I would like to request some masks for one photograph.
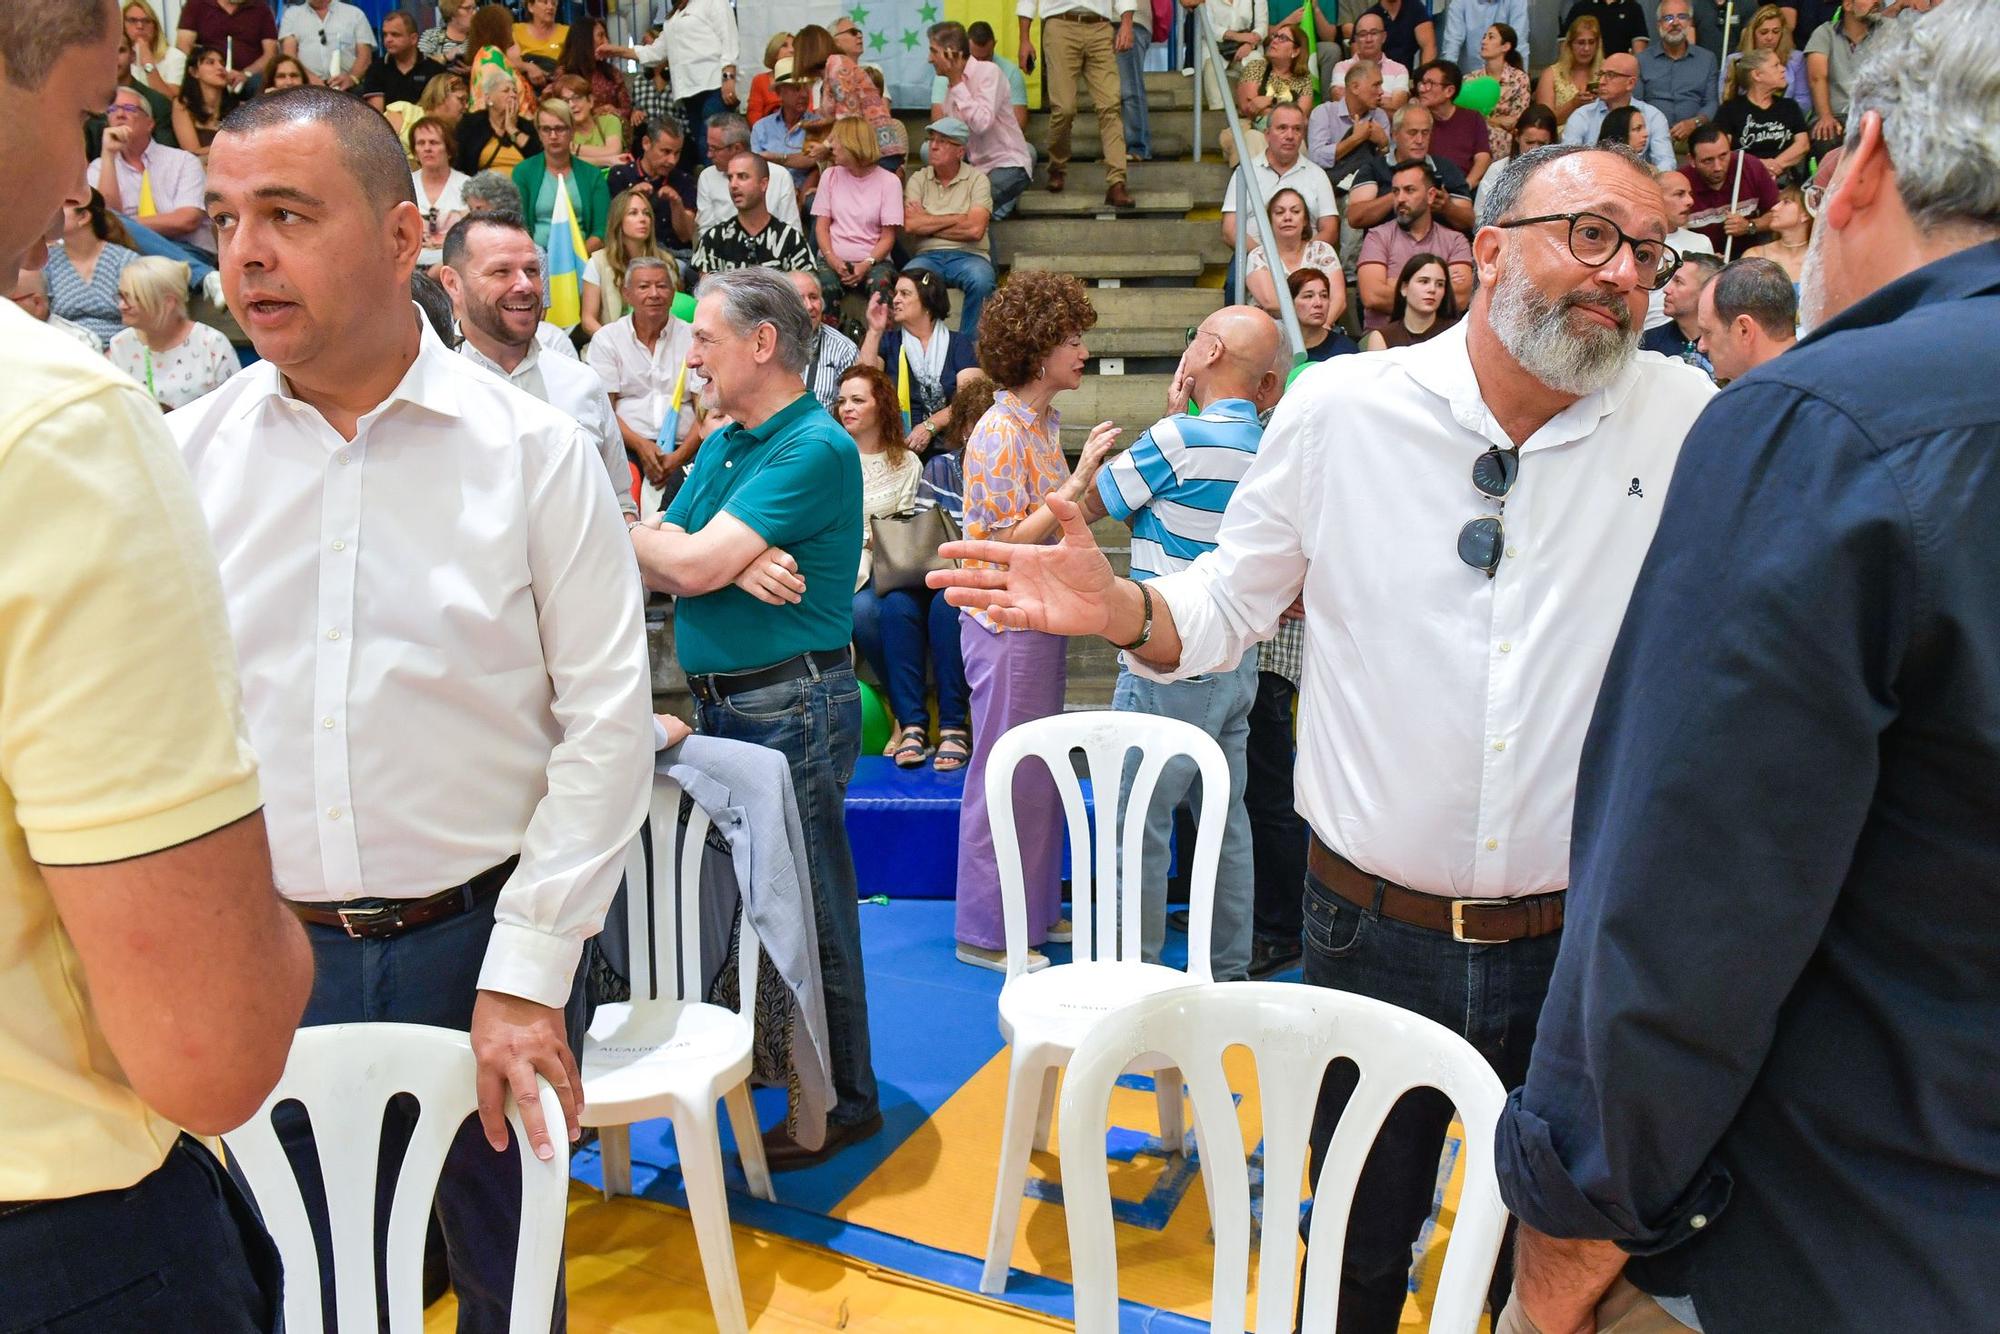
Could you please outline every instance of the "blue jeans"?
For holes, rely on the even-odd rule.
[[[952,250],[932,250],[913,256],[906,268],[926,269],[937,273],[947,286],[962,289],[964,296],[958,333],[968,339],[976,338],[978,322],[984,304],[995,288],[996,278],[993,266],[986,256],[966,251]]]
[[[1227,794],[1206,793],[1193,760],[1175,760],[1163,771],[1146,814],[1142,895],[1142,948],[1145,961],[1159,962],[1164,945],[1168,856],[1175,809],[1185,798],[1198,815],[1203,801],[1226,796],[1227,810],[1214,899],[1210,958],[1213,975],[1218,982],[1246,979],[1251,949],[1255,875],[1250,825],[1244,802],[1247,773],[1248,720],[1257,689],[1256,653],[1252,650],[1232,670],[1194,676],[1169,684],[1153,683],[1122,668],[1112,697],[1115,710],[1181,719],[1216,738],[1228,764],[1230,789]],[[1128,763],[1124,780],[1129,784],[1137,769],[1136,757]]]
[[[143,255],[162,257],[187,263],[190,269],[189,287],[191,292],[198,292],[207,275],[216,272],[214,258],[184,243],[165,236],[122,214],[120,219],[132,241],[134,250]]]
[[[335,926],[305,925],[314,958],[314,983],[301,1027],[353,1022],[415,1023],[469,1032],[480,972],[495,919],[491,900],[468,911],[385,939],[354,939]],[[473,1116],[463,1125],[447,1153],[435,1206],[444,1237],[448,1266],[459,1303],[458,1331],[503,1333],[509,1329],[520,1204],[520,1167],[516,1143],[495,1154]],[[299,1179],[308,1214],[324,1255],[327,1241],[324,1197],[309,1123],[292,1107],[274,1120]],[[388,1106],[378,1178],[376,1229],[378,1256],[384,1246],[396,1172],[416,1117],[401,1098]],[[580,1049],[586,1024],[580,968],[565,1014],[572,1053]],[[328,1329],[334,1327],[332,1266],[322,1266],[321,1281]],[[552,1328],[559,1332],[566,1327],[566,1298],[559,1270]],[[386,1291],[378,1286],[378,1304],[386,1312]]]
[[[1134,42],[1131,49],[1116,55],[1121,92],[1122,116],[1128,152],[1135,157],[1150,157],[1152,152],[1144,74],[1145,61],[1152,42],[1149,13],[1144,21],[1135,20],[1133,27]]]
[[[835,1125],[855,1125],[879,1113],[879,1097],[872,1065],[858,913],[858,889],[844,819],[845,792],[857,759],[861,729],[860,687],[848,667],[732,695],[713,704],[696,700],[696,723],[701,733],[766,746],[784,753],[789,763],[806,846],[822,974],[836,1102],[828,1118]]]
[[[129,1187],[27,1205],[0,1204],[0,1273],[4,1273],[7,1328],[43,1330],[145,1331],[149,1334],[256,1334],[283,1328],[281,1259],[251,1205],[214,1156],[195,1139],[182,1134],[158,1168]]]
[[[1303,982],[1375,997],[1435,1020],[1464,1037],[1492,1063],[1504,1088],[1523,1084],[1540,1013],[1563,933],[1493,945],[1462,944],[1452,937],[1353,906],[1308,875],[1304,899]],[[1393,1106],[1366,1159],[1352,1205],[1341,1274],[1338,1325],[1343,1334],[1394,1334],[1408,1289],[1413,1247],[1432,1208],[1452,1107],[1441,1091],[1425,1088],[1409,1091]],[[1311,1178],[1315,1188],[1328,1143],[1358,1079],[1355,1065],[1340,1061],[1325,1076],[1311,1136]],[[1495,1313],[1503,1308],[1511,1283],[1510,1245],[1497,1263],[1490,1295]]]
[[[886,686],[892,711],[900,726],[927,725],[929,717],[925,690],[927,664],[936,678],[939,728],[965,728],[969,715],[969,694],[960,646],[958,610],[932,589],[902,589],[879,596],[866,585],[852,596],[855,641],[867,662]]]
[[[1014,211],[1020,197],[1026,191],[1031,179],[1030,169],[1015,167],[998,167],[987,172],[993,201],[992,221],[1000,221],[1010,216]]]
[[[722,100],[720,89],[716,88],[695,94],[679,102],[683,124],[686,128],[687,148],[696,171],[710,162],[707,144],[706,126],[710,117],[731,109]]]

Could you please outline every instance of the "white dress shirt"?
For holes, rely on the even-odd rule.
[[[167,420],[193,477],[220,563],[252,743],[258,753],[277,887],[295,901],[426,897],[519,854],[520,861],[501,892],[478,986],[557,1006],[568,998],[584,940],[599,929],[650,792],[650,679],[636,562],[594,449],[571,419],[454,355],[421,320],[421,351],[399,384],[346,441],[264,361]]]
[[[492,360],[468,340],[457,349],[467,359],[571,417],[581,426],[603,460],[619,508],[629,516],[637,515],[637,503],[631,493],[631,478],[624,445],[605,386],[596,373],[573,357],[544,356],[539,344],[532,344],[511,373]]]
[[[284,7],[284,16],[279,28],[280,43],[287,38],[296,39],[298,58],[312,75],[323,80],[331,76],[333,56],[338,53],[338,73],[351,74],[360,46],[374,47],[375,39],[366,14],[359,8],[342,0],[332,0],[323,19],[306,0],[296,0]]]
[[[1502,509],[1472,486],[1472,463],[1483,451],[1512,444],[1480,398],[1463,324],[1421,345],[1314,365],[1288,390],[1227,510],[1216,551],[1146,586],[1170,605],[1184,648],[1175,671],[1132,670],[1160,681],[1218,668],[1273,632],[1281,613],[1304,589],[1306,638],[1295,787],[1299,810],[1322,841],[1366,871],[1429,894],[1508,898],[1567,887],[1572,808],[1580,751],[1604,669],[1665,498],[1684,435],[1714,390],[1699,370],[1642,352],[1613,385],[1564,409],[1521,446],[1519,477]],[[1500,512],[1507,551],[1492,579],[1458,559],[1456,537],[1467,520]]]
[[[1127,13],[1137,14],[1137,0],[1017,0],[1017,17],[1049,19],[1061,14],[1077,11],[1094,14],[1114,22]]]
[[[638,434],[658,442],[660,426],[672,402],[673,391],[692,344],[691,326],[671,317],[650,350],[638,340],[631,313],[622,318],[600,328],[589,345],[589,363],[608,393],[614,397],[616,415]],[[690,371],[682,393],[681,412],[690,415],[702,380],[698,373]]]
[[[696,214],[698,233],[738,214],[729,194],[726,175],[713,164],[703,168],[697,180]],[[795,187],[788,170],[776,170],[769,174],[765,204],[773,217],[808,235],[802,223],[797,203]]]
[[[677,102],[721,87],[724,69],[737,66],[740,44],[736,15],[728,0],[689,0],[685,7],[667,16],[657,39],[634,52],[642,67],[668,63],[672,96]],[[704,133],[702,126],[689,126],[689,134]]]

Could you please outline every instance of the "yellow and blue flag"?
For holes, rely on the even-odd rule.
[[[574,327],[581,319],[581,284],[588,256],[587,245],[570,198],[570,183],[575,178],[573,174],[559,183],[551,217],[548,247],[550,296],[547,317],[550,322],[565,329]]]
[[[899,349],[898,374],[896,385],[898,405],[900,410],[903,430],[906,438],[912,428],[912,404],[910,384],[910,371],[906,347]]]

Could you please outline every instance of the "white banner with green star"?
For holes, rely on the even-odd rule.
[[[864,62],[882,69],[889,100],[898,109],[925,109],[931,104],[933,71],[928,60],[928,27],[946,18],[968,24],[983,19],[993,26],[1002,54],[1012,56],[1017,44],[1013,5],[1006,0],[865,0],[851,4],[836,0],[738,0],[738,21],[742,42],[741,67],[750,70],[762,69],[762,54],[768,38],[777,31],[794,31],[813,22],[827,27],[845,13],[861,27],[864,43]]]

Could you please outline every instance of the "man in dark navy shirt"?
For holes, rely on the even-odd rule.
[[[1858,75],[1847,149],[1822,204],[1803,283],[1808,339],[1717,396],[1691,431],[1598,700],[1578,781],[1568,926],[1524,1087],[1514,1092],[1495,1138],[1503,1195],[1522,1223],[1514,1293],[1499,1334],[1688,1325],[1711,1334],[1769,1330],[1962,1331],[1993,1328],[2000,1305],[2000,615],[2000,178],[1990,135],[1974,143],[1947,124],[2000,122],[2000,6],[1955,5],[1897,20]],[[1940,350],[1966,373],[1939,375]]]

